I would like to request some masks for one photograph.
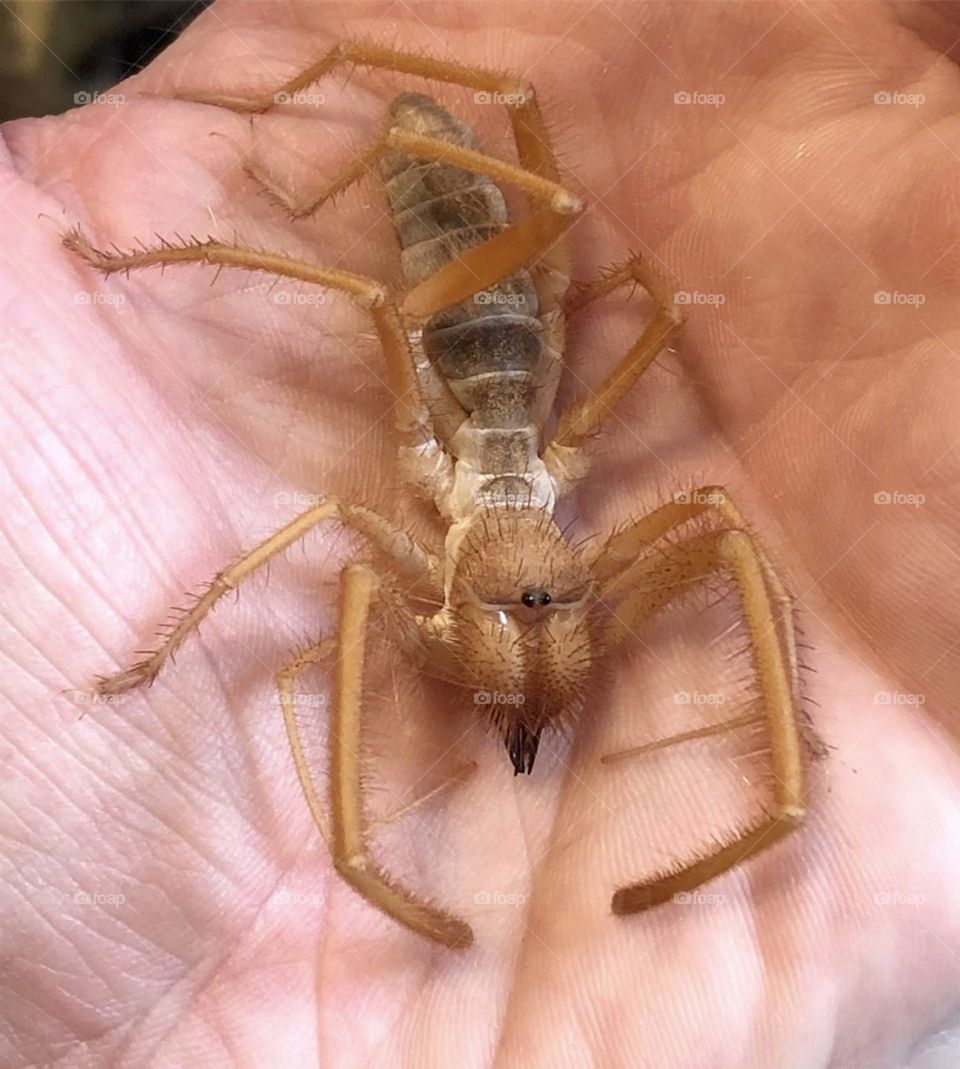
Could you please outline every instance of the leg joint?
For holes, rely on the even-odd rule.
[[[523,83],[505,79],[499,84],[498,91],[502,99],[496,102],[503,103],[507,108],[514,109],[528,105],[536,105],[536,92],[534,86],[529,83]]]
[[[775,817],[775,823],[779,825],[785,825],[787,830],[791,830],[800,826],[805,818],[807,811],[807,807],[797,802],[784,804],[777,807]]]
[[[238,586],[238,581],[230,579],[226,572],[221,572],[215,576],[210,585],[209,592],[218,595],[228,592]]]
[[[347,882],[356,887],[365,884],[370,874],[370,866],[367,858],[361,853],[356,851],[344,853],[337,851],[334,857],[334,866],[336,870]]]
[[[721,557],[727,560],[753,552],[753,543],[749,533],[739,528],[729,528],[719,532],[717,539],[717,546]]]

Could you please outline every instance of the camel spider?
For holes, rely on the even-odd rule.
[[[466,922],[417,898],[378,867],[370,853],[359,763],[362,684],[368,621],[374,605],[388,606],[398,624],[402,651],[424,672],[471,689],[524,694],[524,704],[489,706],[516,774],[532,772],[542,731],[577,716],[594,668],[649,618],[703,580],[723,570],[735,579],[770,743],[775,798],[764,819],[708,854],[663,875],[623,887],[612,896],[616,915],[643,911],[714,878],[797,828],[807,809],[792,601],[727,491],[715,486],[677,497],[587,550],[569,543],[552,518],[556,501],[588,468],[584,447],[664,346],[680,320],[667,285],[637,255],[570,295],[570,268],[565,233],[584,206],[564,187],[533,88],[499,74],[365,43],[341,43],[305,71],[261,98],[187,97],[201,103],[262,112],[347,62],[471,88],[506,104],[520,165],[485,155],[473,131],[428,97],[407,92],[394,99],[385,132],[300,215],[306,215],[375,167],[386,186],[408,289],[397,294],[375,279],[274,253],[208,240],[115,254],[98,251],[75,230],[64,237],[66,246],[106,273],[179,262],[227,265],[295,279],[344,292],[370,315],[379,335],[393,396],[402,467],[431,497],[449,528],[439,557],[369,508],[330,498],[308,509],[225,569],[146,658],[97,684],[100,694],[114,694],[153,681],[162,667],[224,595],[319,524],[332,519],[359,532],[392,562],[395,577],[414,580],[443,606],[435,615],[415,615],[390,580],[362,562],[346,566],[340,576],[338,639],[309,646],[279,671],[276,678],[293,759],[310,812],[330,848],[336,869],[360,894],[399,923],[447,946],[464,948],[474,937]],[[544,431],[561,374],[565,318],[620,287],[640,284],[658,303],[653,319],[600,386],[562,412],[548,443]],[[298,675],[336,649],[329,761],[329,822],[307,766],[293,707]],[[532,204],[528,215],[510,223],[498,183],[522,190]],[[743,716],[653,745],[728,731],[758,719]],[[703,514],[713,525],[684,537],[678,528]]]

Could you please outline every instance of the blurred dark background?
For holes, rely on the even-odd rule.
[[[5,0],[0,6],[0,120],[60,113],[89,99],[94,94],[107,91],[120,80],[144,66],[190,23],[211,0]]]

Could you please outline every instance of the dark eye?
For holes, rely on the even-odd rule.
[[[551,596],[546,590],[539,589],[528,590],[523,592],[520,599],[523,605],[528,607],[543,606],[549,605],[552,600]]]

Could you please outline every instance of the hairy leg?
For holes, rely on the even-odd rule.
[[[616,609],[609,628],[609,643],[615,646],[634,633],[645,621],[690,590],[690,586],[722,571],[731,571],[739,591],[753,659],[753,669],[769,733],[774,776],[774,797],[766,818],[702,858],[650,879],[620,888],[612,898],[613,911],[621,914],[642,911],[707,882],[779,840],[801,823],[807,809],[803,741],[800,730],[796,662],[790,601],[766,557],[753,537],[739,526],[730,525],[731,520],[743,520],[724,488],[710,487],[654,511],[609,540],[594,562],[594,573],[604,584],[602,597],[629,590]],[[661,547],[656,544],[668,531],[712,508],[717,509],[725,525]],[[753,715],[663,741],[667,743],[738,728],[755,719]],[[635,563],[625,564],[629,552],[640,554]]]
[[[342,572],[339,633],[337,646],[336,691],[330,726],[330,795],[331,847],[335,868],[361,895],[397,922],[418,933],[450,947],[465,948],[473,942],[472,930],[462,920],[428,905],[391,879],[374,861],[368,847],[369,830],[364,816],[364,787],[361,775],[361,700],[369,611],[380,590],[379,578],[367,565],[350,565]],[[316,796],[304,761],[297,766],[306,778],[305,792],[319,826]]]
[[[239,558],[235,563],[218,573],[192,607],[180,612],[169,628],[161,645],[127,669],[97,681],[96,690],[100,695],[116,694],[153,681],[161,669],[227,592],[235,589],[270,560],[302,538],[320,523],[328,519],[335,519],[365,535],[394,561],[398,571],[416,578],[432,579],[439,576],[439,564],[432,555],[418,545],[405,533],[377,514],[362,507],[346,505],[331,498],[305,511]]]
[[[657,307],[654,317],[637,340],[599,386],[560,415],[555,434],[543,456],[547,466],[560,482],[569,482],[583,476],[586,469],[581,452],[586,442],[598,433],[611,410],[633,386],[663,348],[672,332],[681,324],[682,318],[675,306],[668,286],[655,270],[637,254],[622,264],[604,273],[594,282],[579,287],[564,304],[567,314],[574,314],[619,288],[640,286],[656,299]]]

